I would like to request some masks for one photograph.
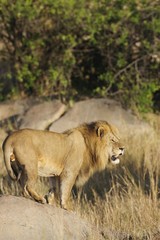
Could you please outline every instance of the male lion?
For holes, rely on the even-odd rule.
[[[93,173],[105,169],[109,159],[114,164],[119,164],[119,156],[124,153],[124,148],[119,141],[119,134],[117,128],[104,121],[98,121],[96,122],[86,123],[62,133],[58,133],[46,131],[26,129],[20,130],[15,132],[6,138],[3,144],[4,161],[9,175],[13,180],[19,180],[23,188],[23,193],[32,197],[37,201],[44,203],[47,201],[35,191],[35,185],[38,175],[44,177],[59,176],[60,198],[60,203],[62,208],[67,209],[67,203],[73,184],[80,185],[84,184]]]

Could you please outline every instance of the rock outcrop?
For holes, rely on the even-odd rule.
[[[149,126],[146,122],[141,121],[134,115],[131,112],[124,109],[122,107],[119,103],[113,100],[105,98],[101,99],[90,99],[83,101],[78,102],[74,105],[72,109],[71,109],[57,121],[52,124],[49,129],[52,131],[62,132],[68,129],[75,127],[80,124],[84,122],[88,122],[100,120],[105,120],[112,124],[115,124],[119,129],[121,132],[123,129],[123,134],[129,132],[135,134],[135,130],[136,128],[136,132],[144,132],[148,130]]]
[[[29,128],[43,130],[47,128],[48,126],[61,117],[61,116],[66,110],[66,106],[59,101],[57,100],[53,100],[55,101],[48,101],[36,104],[30,107],[28,111],[26,112],[22,118],[21,124],[20,126],[21,130],[23,128]]]
[[[103,238],[96,228],[86,221],[77,216],[75,213],[66,211],[62,209],[51,206],[47,204],[43,205],[22,197],[8,196],[2,196],[0,199],[0,239],[5,240],[9,239],[10,240],[26,240],[30,239],[35,240],[69,240],[73,239],[78,240],[84,240],[86,239],[99,240]]]

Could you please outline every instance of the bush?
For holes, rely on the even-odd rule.
[[[0,78],[1,82],[0,89],[0,95],[1,99],[33,94],[36,95],[49,95],[56,94],[66,99],[73,97],[79,94],[85,94],[93,96],[112,96],[121,101],[127,107],[134,106],[141,111],[149,111],[153,106],[153,94],[159,90],[159,78],[158,74],[160,65],[160,57],[159,53],[160,47],[160,25],[159,21],[160,13],[157,1],[142,0],[138,1],[134,0],[117,0],[113,1],[93,0],[88,1],[82,0],[78,1],[74,0],[65,1],[61,0],[50,1],[30,0],[25,1],[21,0],[4,0],[0,2],[1,52],[1,56],[0,60],[2,68]]]

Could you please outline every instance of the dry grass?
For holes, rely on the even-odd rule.
[[[75,212],[97,225],[102,231],[105,239],[156,239],[160,239],[160,157],[160,138],[158,133],[160,129],[158,131],[145,133],[141,135],[133,135],[125,138],[125,144],[127,149],[124,158],[119,166],[96,175],[93,178],[85,187],[82,195],[79,191],[72,203]],[[0,188],[2,194],[13,194],[18,195],[20,194],[18,185],[13,183],[7,182],[7,180],[1,179]],[[43,182],[43,184],[39,184],[40,190],[43,191],[47,189],[48,183],[47,184]]]
[[[108,175],[109,171],[104,172],[101,180],[97,175],[94,180],[99,187],[104,189],[104,185],[102,182],[108,183],[109,188],[105,185],[106,189],[105,194],[101,194],[101,197],[96,193],[101,191],[93,188],[94,202],[88,202],[84,197],[83,200],[79,197],[75,207],[75,210],[83,216],[88,218],[92,222],[102,229],[104,233],[105,239],[156,239],[160,239],[160,160],[160,138],[156,132],[151,131],[142,135],[134,135],[130,138],[126,138],[126,142],[127,150],[124,159],[119,167],[111,170],[109,178]]]

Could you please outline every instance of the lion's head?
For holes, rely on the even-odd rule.
[[[84,135],[87,147],[89,150],[90,157],[94,166],[94,163],[100,169],[104,169],[108,163],[109,160],[112,164],[118,164],[120,161],[119,157],[124,154],[124,147],[120,141],[120,138],[118,129],[114,126],[105,121],[96,121],[98,122],[93,122],[88,124],[84,124],[82,130],[83,135]]]
[[[120,141],[119,131],[118,130],[115,126],[109,125],[110,129],[110,133],[108,135],[110,148],[109,146],[109,159],[111,162],[111,163],[115,164],[119,164],[120,162],[119,156],[123,155],[124,153],[124,147]]]
[[[124,147],[120,141],[120,135],[118,129],[114,126],[105,121],[98,121],[97,123],[96,121],[97,129],[97,137],[99,137],[98,145],[99,144],[100,144],[104,147],[101,150],[100,158],[103,158],[101,157],[104,153],[104,158],[107,163],[107,159],[113,164],[118,164],[120,161],[119,156],[123,155],[124,153]]]

